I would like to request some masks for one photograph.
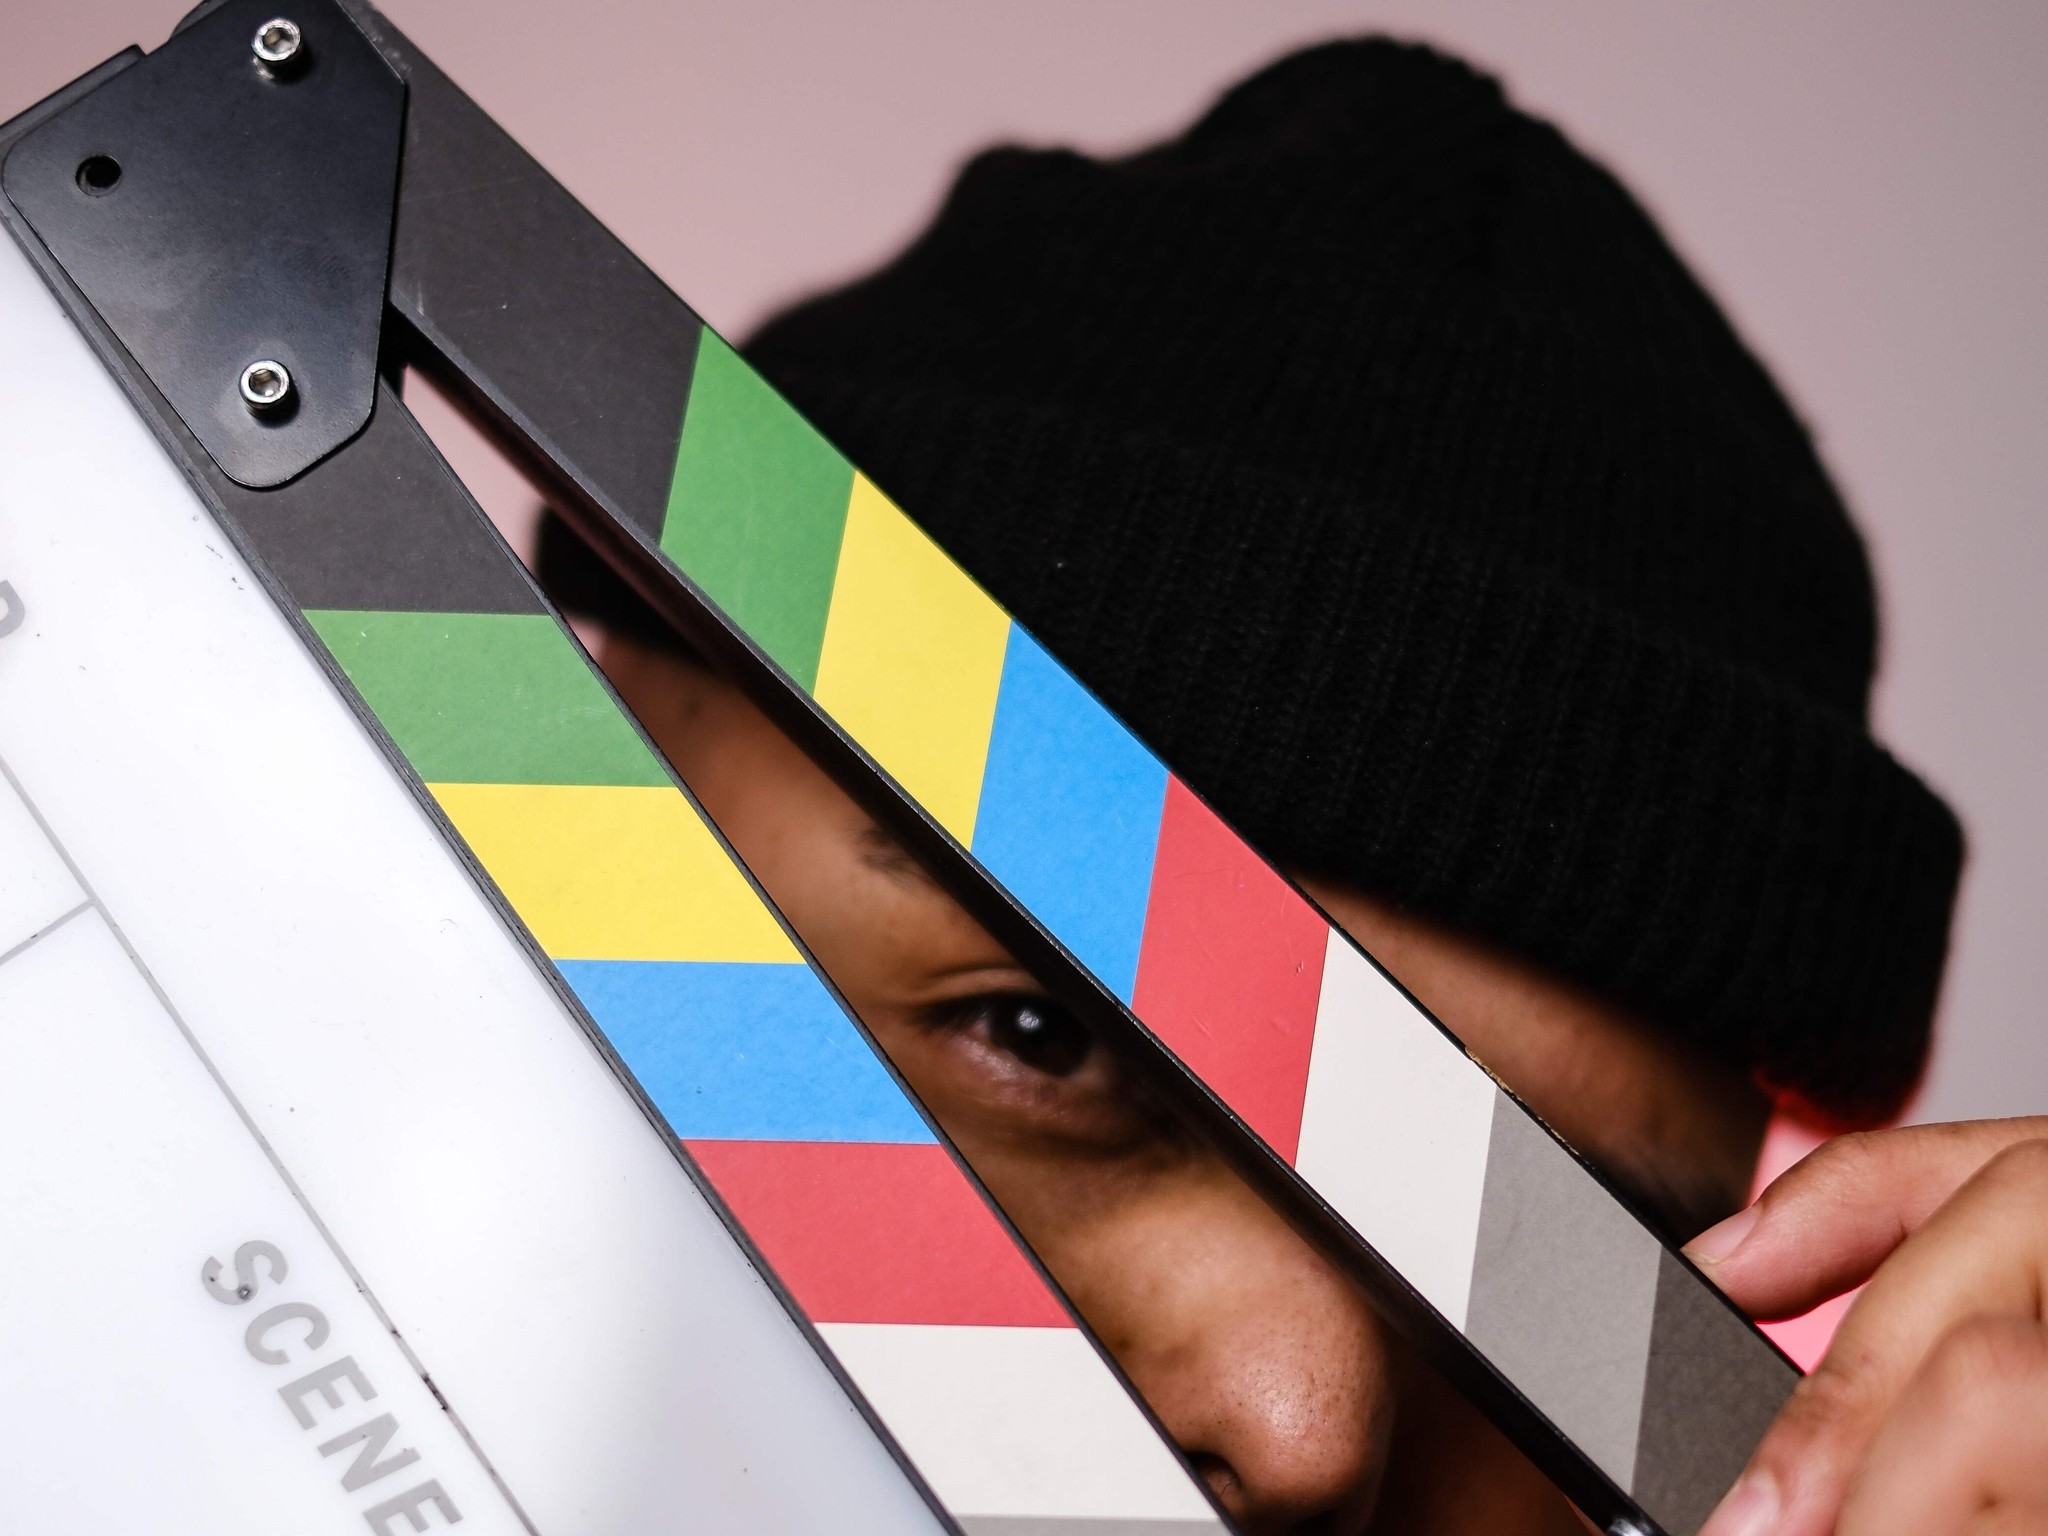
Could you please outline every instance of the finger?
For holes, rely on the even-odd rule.
[[[2029,1513],[2038,1521],[2048,1510],[2048,1330],[2038,1322],[2015,1318],[1983,1318],[1954,1328],[1937,1344],[1883,1424],[1844,1499],[1836,1536],[1942,1536],[1978,1531],[1985,1512]]]
[[[1701,1536],[1828,1536],[1852,1477],[1864,1461],[1883,1420],[1940,1339],[1959,1324],[1984,1316],[2040,1320],[2040,1296],[2048,1268],[2048,1140],[2011,1145],[1982,1168],[1879,1268],[1843,1322],[1825,1359],[1798,1387],[1752,1457],[1750,1467]]]
[[[2048,1137],[2048,1116],[1925,1126],[1841,1137],[1827,1143],[1771,1184],[1751,1207],[1697,1237],[1685,1251],[1724,1293],[1753,1316],[1770,1319],[1797,1315],[1865,1281],[1882,1261],[1988,1161],[2012,1145]]]

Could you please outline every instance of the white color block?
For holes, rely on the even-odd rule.
[[[1303,1178],[1454,1326],[1465,1326],[1496,1089],[1492,1081],[1333,928],[1326,956],[1296,1167]]]
[[[1216,1515],[1082,1333],[1073,1329],[834,1323],[819,1330],[854,1381],[896,1431],[900,1444],[942,1501],[972,1529],[975,1517],[1184,1522],[1188,1536],[1225,1530]]]
[[[21,801],[0,778],[0,955],[4,955],[83,903],[82,892]],[[4,697],[6,649],[0,647],[0,697]]]
[[[431,1478],[476,1536],[516,1536],[518,1518],[247,1132],[97,913],[82,914],[0,968],[0,1169],[7,1170],[5,1294],[0,1310],[0,1373],[9,1397],[9,1473],[0,1483],[0,1527],[14,1531],[269,1531],[362,1535],[364,1511]],[[321,1456],[319,1445],[383,1412],[400,1430],[379,1462],[416,1455],[351,1495],[338,1487],[353,1455]],[[202,1286],[202,1263],[217,1256],[231,1280],[236,1248],[254,1238],[275,1246],[286,1274],[252,1265],[256,1292],[240,1305],[219,1302]],[[337,1385],[338,1409],[308,1393],[314,1428],[302,1428],[278,1389],[346,1357],[375,1399]],[[280,1301],[313,1307],[331,1330],[323,1348],[304,1349],[311,1318],[285,1319],[263,1337],[288,1357],[274,1364],[253,1358],[243,1340],[253,1321]],[[80,1448],[81,1458],[18,1455],[46,1432]]]
[[[452,853],[23,259],[0,234],[0,578],[16,590],[28,620],[0,638],[0,753],[204,1051],[281,1171],[290,1178],[542,1536],[622,1536],[665,1531],[932,1533],[937,1520]],[[153,1455],[142,1427],[111,1414],[84,1435],[17,1402],[6,1420],[10,1496],[51,1498]],[[189,1228],[178,1276],[232,1235],[213,1192],[164,1190],[140,1174],[155,1144],[138,1135],[132,1200],[104,1182],[74,1212],[81,1227]],[[66,1331],[47,1343],[114,1400],[144,1387],[135,1350],[96,1331]],[[26,1168],[0,1163],[0,1235],[50,1206],[69,1173],[55,1155]],[[146,1530],[161,1536],[309,1526],[276,1521],[181,1524],[161,1519],[155,1490],[116,1521],[0,1521],[10,1529]],[[10,1136],[55,1149],[77,1134],[68,1100],[28,1098]],[[0,1241],[0,1306],[34,1308],[42,1258]],[[203,1308],[188,1339],[165,1333],[151,1347],[203,1356],[220,1345]],[[0,1039],[0,1080],[19,1071]]]

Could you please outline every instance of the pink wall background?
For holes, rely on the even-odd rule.
[[[963,156],[997,137],[1123,147],[1179,126],[1219,87],[1292,43],[1378,27],[1438,41],[1504,73],[1520,101],[1555,118],[1625,175],[1710,280],[1813,422],[1871,540],[1886,603],[1880,732],[1961,808],[1974,843],[1935,1068],[1918,1113],[1936,1119],[2048,1110],[2048,818],[2036,804],[2048,742],[2048,515],[2048,300],[2048,6],[2030,0],[1730,0],[1685,7],[1612,0],[1042,0],[1032,5],[929,0],[387,0],[391,15],[719,328],[740,333],[781,300],[881,259],[917,229]],[[7,0],[0,21],[0,116],[9,115],[131,41],[153,47],[170,30],[180,0]],[[459,452],[486,503],[516,516],[529,498],[499,467]]]

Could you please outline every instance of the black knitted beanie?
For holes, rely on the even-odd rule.
[[[1257,846],[1517,952],[1615,999],[1840,1122],[1873,1122],[1898,1110],[1924,1063],[1963,846],[1956,819],[1865,728],[1876,636],[1872,579],[1855,530],[1793,411],[1632,197],[1553,128],[1509,107],[1498,84],[1432,51],[1376,40],[1330,44],[1288,57],[1233,90],[1182,138],[1121,160],[1008,147],[970,163],[930,230],[886,270],[776,318],[747,348],[753,362]]]
[[[879,274],[781,315],[746,350],[756,365],[1269,857],[1337,875],[1602,992],[1837,1122],[1873,1122],[1897,1111],[1923,1069],[1963,845],[1947,807],[1870,738],[1864,721],[1876,647],[1873,584],[1859,539],[1800,422],[1629,193],[1551,127],[1510,108],[1496,82],[1430,50],[1375,40],[1334,43],[1288,57],[1235,88],[1183,137],[1123,160],[1005,147],[970,163],[928,233]]]

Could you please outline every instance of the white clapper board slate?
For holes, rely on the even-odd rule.
[[[935,1532],[942,1527],[400,782],[11,242],[0,240],[0,1237],[0,1379],[6,1393],[0,1531],[408,1533],[456,1524],[478,1533]],[[349,1474],[409,1448],[417,1459],[367,1484]]]

